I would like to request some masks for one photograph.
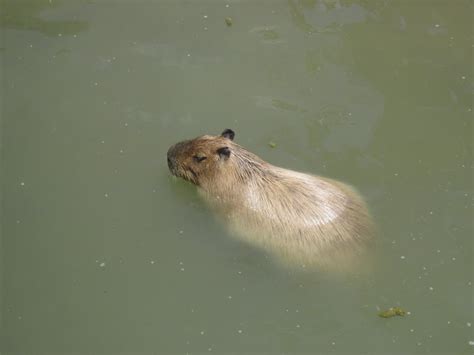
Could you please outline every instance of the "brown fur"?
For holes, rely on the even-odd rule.
[[[360,253],[373,235],[373,224],[364,201],[354,189],[340,182],[317,176],[300,173],[271,165],[234,142],[232,131],[227,130],[220,136],[206,135],[174,145],[168,150],[168,163],[172,173],[197,185],[200,193],[220,215],[227,219],[228,224],[237,236],[249,243],[260,247],[276,255],[280,261],[305,268],[311,266],[352,267],[354,261],[361,258]]]

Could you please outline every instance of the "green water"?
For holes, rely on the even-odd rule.
[[[5,0],[0,3],[1,117],[1,303],[0,354],[79,353],[230,354],[322,354],[326,353],[401,354],[469,354],[473,352],[473,203],[472,186],[473,2],[460,0],[366,1],[333,0],[247,1],[185,1]],[[193,186],[169,177],[165,151],[175,142],[205,133],[218,134],[225,128],[236,130],[236,141],[273,164],[343,180],[356,186],[366,197],[380,231],[374,274],[356,278],[314,272],[302,274],[276,267],[266,255],[233,239],[201,203]],[[411,312],[409,316],[387,319],[378,318],[378,311],[397,305]]]

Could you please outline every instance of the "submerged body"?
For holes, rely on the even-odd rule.
[[[270,164],[233,142],[234,133],[230,130],[225,130],[221,136],[203,136],[174,145],[168,152],[168,164],[172,173],[197,185],[200,193],[219,215],[226,219],[233,233],[250,244],[255,245],[277,256],[279,261],[304,268],[313,266],[346,267],[351,265],[359,258],[367,243],[373,237],[373,225],[365,203],[358,193],[348,185],[329,179],[277,167]]]

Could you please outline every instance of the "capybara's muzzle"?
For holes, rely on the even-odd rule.
[[[170,171],[174,176],[175,174],[176,166],[176,162],[175,145],[174,145],[170,147],[167,153],[167,163]]]
[[[186,150],[186,149],[188,141],[184,141],[175,144],[170,147],[167,153],[167,160],[168,166],[170,171],[173,175],[178,176],[179,161],[180,155],[181,157]]]

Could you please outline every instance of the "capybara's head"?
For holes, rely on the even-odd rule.
[[[168,165],[171,172],[175,176],[180,177],[197,185],[201,185],[204,180],[208,181],[222,169],[231,156],[232,152],[232,147],[236,146],[232,141],[235,134],[231,129],[225,129],[220,136],[204,135],[191,140],[182,141],[170,147],[167,154]]]

